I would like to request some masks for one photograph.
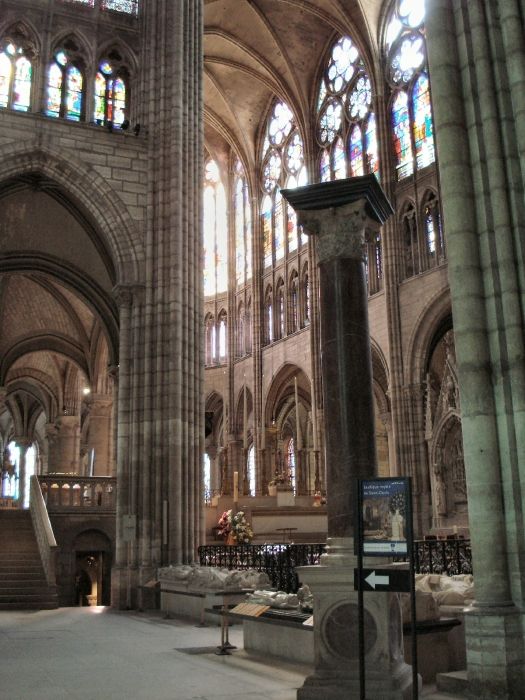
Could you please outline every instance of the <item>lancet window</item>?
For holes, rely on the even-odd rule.
[[[227,292],[228,270],[227,266],[228,254],[228,233],[226,196],[217,163],[213,160],[209,160],[206,164],[205,171],[204,196],[204,294],[208,297]]]
[[[237,285],[241,286],[247,283],[252,277],[252,237],[251,210],[248,187],[244,169],[241,162],[237,160],[234,170],[234,199],[235,223],[236,267],[236,277]]]
[[[304,242],[304,238],[299,236],[296,216],[293,210],[283,199],[280,193],[280,188],[293,188],[307,184],[307,174],[304,162],[304,146],[293,113],[285,102],[277,101],[274,105],[268,120],[262,154],[262,188],[264,193],[261,208],[263,236],[263,262],[265,269],[284,260],[286,251],[290,253],[296,250]]]
[[[253,444],[248,448],[247,459],[247,477],[248,483],[249,495],[255,496],[256,492],[256,472],[255,453],[255,449]]]
[[[401,180],[430,165],[435,162],[435,152],[430,90],[426,52],[425,29],[424,25],[425,11],[424,3],[419,0],[398,0],[387,28],[386,39],[388,79],[392,89],[391,108],[390,106],[393,144],[397,178]]]
[[[9,108],[19,111],[28,111],[31,105],[32,65],[28,52],[21,46],[7,38],[0,43],[0,107]]]
[[[84,75],[81,61],[74,50],[60,49],[54,55],[53,59],[48,69],[47,81],[46,112],[47,116],[64,118],[74,121],[80,121],[84,115]]]
[[[379,177],[379,156],[375,113],[373,109],[372,84],[359,51],[350,37],[344,36],[335,43],[321,81],[317,104],[317,139],[321,148],[319,173],[321,182],[373,173]]]
[[[126,114],[128,86],[129,80],[126,69],[119,63],[117,54],[117,60],[105,59],[101,61],[95,79],[94,92],[95,96],[94,113],[95,124],[102,125],[110,124],[118,129],[127,123]]]

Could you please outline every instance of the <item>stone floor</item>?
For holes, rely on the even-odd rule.
[[[241,648],[229,656],[217,656],[214,652],[219,640],[219,629],[215,627],[200,628],[180,620],[164,620],[160,613],[115,612],[109,609],[92,607],[30,612],[0,612],[0,657],[1,661],[0,700],[291,700],[295,700],[297,687],[301,685],[309,669],[247,656]],[[425,688],[421,696],[428,700],[451,700],[453,696],[434,694],[431,688]],[[235,626],[231,631],[230,639],[234,645],[242,646],[242,628]]]

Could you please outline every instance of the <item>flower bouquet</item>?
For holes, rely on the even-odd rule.
[[[226,539],[230,542],[241,544],[246,544],[250,543],[253,537],[253,531],[242,510],[234,514],[231,509],[224,512],[219,519],[217,533]]]

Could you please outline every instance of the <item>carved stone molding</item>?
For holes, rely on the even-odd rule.
[[[366,253],[366,244],[369,240],[372,229],[375,231],[379,229],[379,225],[372,221],[366,212],[366,200],[362,199],[340,207],[318,210],[301,210],[297,212],[298,222],[307,234],[316,236],[316,247],[318,259],[320,263],[333,258],[352,258],[360,261],[364,260]]]

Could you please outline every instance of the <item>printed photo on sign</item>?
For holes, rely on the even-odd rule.
[[[378,479],[361,482],[362,489],[363,555],[403,555],[407,553],[407,496],[406,481],[402,479]]]

